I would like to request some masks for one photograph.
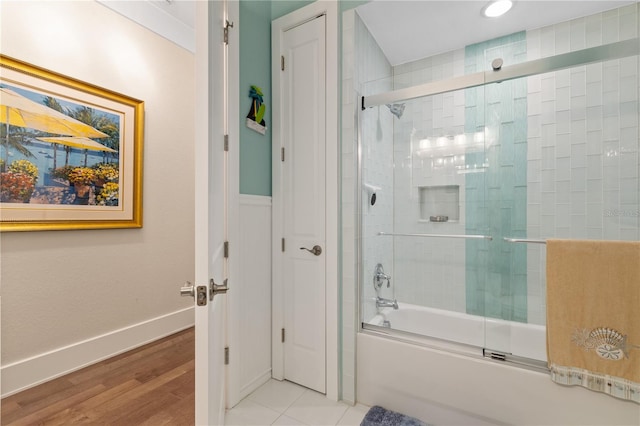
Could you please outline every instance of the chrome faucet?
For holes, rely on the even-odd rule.
[[[398,308],[398,304],[397,300],[393,300],[382,298],[378,296],[376,298],[376,307],[380,308],[387,307],[391,307],[395,310],[399,309]]]
[[[373,280],[374,288],[376,292],[376,307],[378,308],[391,307],[396,310],[398,309],[398,304],[396,300],[387,299],[380,297],[380,291],[386,280],[387,288],[390,288],[391,276],[385,273],[382,263],[378,263],[375,268]]]
[[[378,291],[383,285],[385,280],[387,283],[387,288],[391,287],[390,286],[391,276],[384,273],[384,270],[382,264],[378,263],[375,270],[373,280],[374,284],[374,288]]]

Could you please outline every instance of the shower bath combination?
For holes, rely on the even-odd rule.
[[[355,183],[343,193],[343,202],[356,210],[343,227],[347,243],[355,246],[353,258],[346,256],[343,286],[347,308],[357,295],[356,331],[352,336],[349,322],[343,335],[345,347],[358,349],[343,355],[345,393],[353,392],[363,402],[384,400],[391,408],[410,407],[434,424],[516,424],[524,418],[534,424],[638,424],[638,408],[589,391],[568,390],[551,382],[546,357],[546,243],[548,239],[640,240],[640,218],[636,215],[609,215],[609,211],[636,212],[640,190],[640,115],[640,47],[638,25],[640,2],[621,8],[468,45],[436,55],[393,64],[357,12],[353,17],[353,35],[345,45],[354,47],[343,54],[355,72],[345,78],[352,95],[342,102],[357,118],[344,124],[344,164],[354,164]],[[378,262],[384,266],[384,274],[393,276],[389,289],[384,278],[373,282]],[[396,300],[398,308],[376,305],[377,282],[383,299]],[[376,205],[371,207],[371,186],[379,186]]]
[[[588,121],[582,134],[557,130],[552,139],[542,139],[535,125],[539,123],[546,132],[564,127],[560,119],[568,115],[558,102],[541,105],[526,97],[538,86],[555,88],[555,80],[579,85],[579,76],[589,73],[594,65],[619,61],[626,74],[633,72],[640,48],[640,40],[636,38],[512,65],[514,52],[526,51],[526,40],[503,46],[502,59],[489,50],[478,55],[494,59],[488,69],[460,77],[366,96],[361,99],[360,121],[362,152],[359,177],[364,198],[360,205],[362,235],[361,308],[363,329],[390,326],[392,331],[477,346],[484,356],[515,359],[538,368],[546,363],[545,340],[544,275],[543,252],[538,244],[512,244],[560,236],[585,239],[595,223],[603,222],[600,239],[615,238],[607,233],[614,221],[603,221],[601,211],[592,208],[580,213],[580,203],[592,203],[585,179],[620,179],[624,176],[637,176],[637,163],[626,162],[627,169],[618,174],[588,175],[591,164],[608,164],[623,156],[602,158],[588,144]],[[606,103],[611,97],[590,98],[589,119],[606,121],[604,117],[594,117],[594,113],[604,114],[616,110],[637,111],[637,91],[627,93],[616,109]],[[394,300],[381,298],[380,291],[387,283],[380,262],[394,275]],[[383,126],[368,110],[384,104],[398,120],[384,121]],[[618,221],[618,233],[639,232],[638,220]],[[638,193],[640,183],[627,178],[624,185],[617,181],[605,185]],[[569,137],[570,152],[548,149],[549,142]],[[554,230],[540,215],[549,213],[545,202],[554,202],[555,211]],[[421,327],[422,318],[427,315],[449,334]],[[629,135],[630,120],[620,112],[618,132]],[[482,328],[473,339],[456,335],[450,330],[472,329]],[[611,80],[614,67],[601,67],[602,80]],[[375,203],[380,188],[385,188],[384,203]],[[554,194],[553,201],[547,196],[550,188],[568,193]],[[366,284],[374,269],[374,291]],[[596,201],[607,199],[606,189],[602,189]],[[578,86],[568,89],[568,93],[580,93]],[[585,217],[583,223],[574,219],[579,213]],[[554,178],[554,186],[541,185]],[[640,147],[636,128],[635,143]]]

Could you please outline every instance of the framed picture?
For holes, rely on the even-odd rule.
[[[142,200],[143,102],[123,95],[40,68],[0,54],[0,231],[69,230],[73,229],[134,228],[142,227]]]

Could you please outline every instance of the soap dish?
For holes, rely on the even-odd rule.
[[[442,215],[438,215],[436,216],[430,216],[430,222],[447,222],[448,220],[448,216]]]

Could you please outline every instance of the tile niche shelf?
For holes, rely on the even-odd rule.
[[[442,223],[447,222],[458,222],[460,217],[459,189],[459,185],[446,185],[444,186],[419,186],[420,215],[420,222],[427,222]]]

